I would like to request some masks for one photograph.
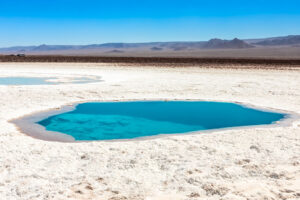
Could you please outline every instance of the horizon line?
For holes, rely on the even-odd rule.
[[[113,44],[138,44],[157,43],[167,43],[178,42],[176,43],[185,42],[206,42],[214,39],[227,40],[232,40],[236,39],[243,40],[250,40],[263,39],[276,38],[294,36],[300,36],[297,34],[291,34],[287,35],[273,36],[267,37],[269,36],[264,37],[252,38],[244,38],[234,37],[231,39],[224,39],[217,37],[212,38],[207,40],[182,40],[158,41],[153,41],[135,42],[108,42],[98,43],[80,44],[48,44],[44,43],[33,45],[23,45],[5,46],[0,47],[0,49],[10,48],[17,47],[30,47],[49,46],[85,46],[94,45]]]

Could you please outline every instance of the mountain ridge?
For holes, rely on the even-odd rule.
[[[94,50],[102,52],[108,52],[121,53],[127,51],[135,50],[158,51],[187,51],[191,50],[212,49],[241,49],[254,48],[264,46],[264,47],[277,46],[295,46],[300,45],[300,35],[287,35],[289,36],[272,37],[268,38],[254,39],[241,39],[235,38],[231,40],[223,40],[218,38],[214,38],[208,41],[196,41],[186,42],[182,41],[174,42],[156,42],[134,43],[104,43],[100,44],[78,45],[48,45],[44,44],[36,46],[16,46],[12,47],[0,48],[0,53],[26,53],[62,51],[74,51],[79,52],[85,50]]]

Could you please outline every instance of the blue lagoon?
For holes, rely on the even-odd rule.
[[[37,122],[40,125],[44,126],[46,130],[63,133],[72,136],[76,141],[85,140],[102,140],[125,139],[129,139],[162,134],[174,134],[187,133],[196,131],[234,127],[272,124],[284,118],[285,114],[253,109],[239,104],[219,102],[193,101],[138,101],[136,102],[95,102],[78,104],[73,111],[67,112],[52,116]]]

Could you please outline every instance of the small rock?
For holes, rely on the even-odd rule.
[[[99,182],[102,182],[104,179],[102,177],[98,177],[96,180]]]
[[[132,165],[136,164],[136,161],[135,160],[130,160],[130,164],[134,164]]]
[[[197,193],[195,192],[194,192],[193,192],[189,195],[187,196],[190,198],[196,198],[201,196]]]
[[[286,190],[282,190],[282,192],[287,193],[293,193],[295,191],[288,189],[284,189]]]
[[[204,184],[202,187],[202,189],[206,191],[206,194],[211,196],[216,195],[223,196],[228,193],[229,189],[228,188],[215,186],[215,185],[211,183],[209,184]]]
[[[300,163],[297,161],[296,161],[291,164],[294,166],[298,166]]]
[[[108,199],[110,200],[127,200],[129,198],[122,196],[120,197],[112,197]]]
[[[251,148],[249,149],[254,150],[258,153],[260,153],[260,150],[257,146],[253,145],[249,147]]]
[[[80,158],[83,160],[88,160],[88,156],[86,155],[82,155]]]
[[[89,190],[93,190],[93,187],[89,185],[88,184],[85,188]]]
[[[281,177],[279,175],[275,173],[271,173],[269,176],[270,178],[279,179]]]
[[[80,190],[76,190],[75,193],[82,194],[84,193]]]

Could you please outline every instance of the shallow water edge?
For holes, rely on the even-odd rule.
[[[290,126],[294,121],[299,119],[300,115],[297,113],[277,109],[262,107],[255,106],[247,103],[227,101],[204,100],[198,99],[148,99],[144,100],[136,99],[132,99],[128,100],[124,99],[124,100],[87,101],[80,102],[76,102],[72,104],[67,104],[55,109],[51,109],[34,113],[15,119],[8,121],[16,125],[19,131],[24,134],[34,138],[47,141],[64,142],[78,143],[85,142],[99,142],[138,141],[166,137],[179,136],[200,134],[207,133],[224,131],[229,130],[237,130],[260,127],[261,128],[268,128],[284,126]],[[136,101],[187,101],[220,102],[229,103],[233,103],[238,104],[244,107],[249,108],[257,109],[261,111],[272,112],[276,112],[284,115],[285,117],[275,123],[270,124],[256,125],[243,126],[235,127],[230,127],[214,129],[197,131],[183,133],[167,134],[162,134],[150,136],[146,136],[130,139],[122,139],[104,140],[84,141],[86,140],[76,141],[72,136],[59,132],[50,131],[46,130],[44,126],[38,124],[37,122],[47,118],[51,116],[56,115],[75,110],[77,105],[83,103],[89,103],[93,102],[97,103],[110,102],[133,102]]]
[[[54,85],[75,84],[81,84],[96,83],[103,82],[102,78],[99,76],[89,76],[69,77],[65,77],[62,79],[59,78],[54,76],[47,77],[43,77],[37,76],[38,77],[28,76],[2,76],[4,77],[0,77],[0,86],[24,86],[45,85]]]

